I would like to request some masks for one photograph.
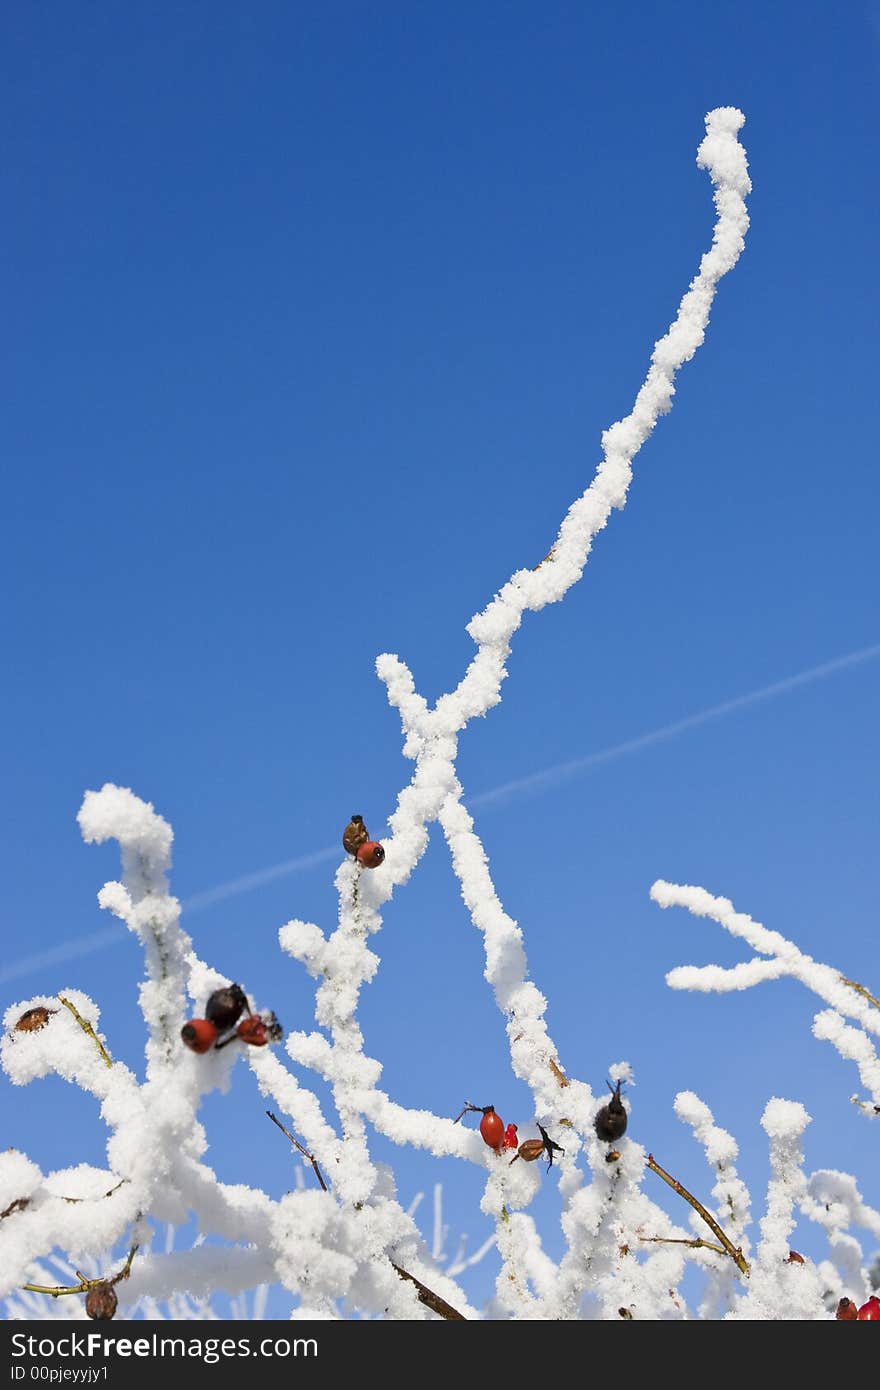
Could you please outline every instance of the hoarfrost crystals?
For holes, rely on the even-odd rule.
[[[203,1236],[190,1251],[143,1249],[119,1290],[122,1305],[155,1316],[216,1316],[206,1299],[218,1288],[237,1298],[253,1288],[255,1316],[270,1284],[288,1291],[292,1319],[374,1316],[423,1320],[449,1305],[466,1318],[479,1318],[457,1277],[495,1247],[500,1264],[490,1314],[525,1319],[626,1318],[680,1319],[691,1315],[678,1286],[694,1263],[706,1274],[701,1317],[822,1317],[830,1279],[866,1280],[860,1246],[845,1228],[856,1223],[880,1233],[880,1219],[842,1174],[803,1175],[800,1142],[808,1116],[797,1103],[771,1099],[764,1113],[772,1173],[749,1280],[693,1214],[690,1232],[642,1189],[651,1158],[627,1135],[612,1149],[596,1137],[595,1116],[607,1099],[570,1074],[549,1031],[546,998],[529,977],[524,928],[504,909],[455,766],[460,733],[498,703],[513,639],[526,614],[561,600],[582,575],[595,538],[626,500],[636,455],[674,399],[676,373],[702,345],[717,285],[743,251],[750,186],[737,109],[710,112],[696,161],[713,180],[716,217],[713,238],[667,332],[658,340],[630,414],[603,431],[601,459],[591,484],[570,506],[544,562],[515,572],[466,629],[478,648],[458,683],[430,707],[401,658],[382,654],[375,668],[401,721],[403,753],[415,766],[390,818],[384,865],[365,873],[349,858],[337,870],[338,918],[333,932],[296,919],[279,929],[279,945],[315,979],[315,1030],[290,1032],[285,1045],[290,1062],[327,1083],[335,1114],[330,1118],[314,1092],[269,1048],[245,1049],[256,1085],[329,1179],[329,1191],[313,1186],[310,1159],[294,1190],[278,1200],[249,1186],[224,1184],[204,1161],[208,1140],[197,1116],[205,1093],[227,1087],[241,1047],[193,1055],[180,1044],[181,1022],[227,979],[196,957],[168,884],[173,836],[166,820],[130,790],[109,784],[86,795],[78,819],[86,842],[118,841],[122,879],[104,884],[98,902],[138,937],[146,962],[139,998],[148,1034],[144,1080],[114,1059],[94,1002],[74,989],[16,1004],[6,1011],[1,1063],[16,1085],[54,1073],[94,1095],[108,1132],[106,1170],[82,1166],[44,1175],[23,1153],[0,1153],[0,1294],[47,1278],[46,1261],[61,1247],[83,1268],[129,1240],[150,1244],[151,1223],[195,1220]],[[554,1154],[566,1248],[557,1262],[546,1253],[529,1206],[549,1175],[543,1165],[497,1155],[467,1125],[400,1105],[379,1088],[383,1066],[367,1054],[357,1016],[362,991],[374,978],[381,959],[368,944],[381,929],[383,905],[410,879],[436,822],[445,838],[464,903],[483,941],[486,979],[504,1018],[513,1072],[531,1089],[534,1115],[520,1124],[520,1141],[545,1128],[563,1149]],[[660,906],[684,905],[746,940],[759,955],[734,969],[682,967],[668,978],[676,988],[740,989],[787,974],[800,978],[831,1006],[816,1017],[813,1031],[858,1065],[863,1086],[878,1097],[878,1057],[866,1033],[880,1031],[880,1016],[850,983],[702,889],[659,883],[651,891]],[[446,1258],[439,1189],[430,1249],[395,1193],[393,1178],[370,1154],[371,1128],[394,1143],[464,1160],[486,1174],[481,1206],[494,1228],[475,1255]],[[674,1109],[702,1146],[714,1175],[715,1216],[744,1259],[749,1253],[750,1196],[736,1171],[737,1145],[699,1097],[681,1091]],[[827,1270],[785,1263],[797,1210],[826,1227],[833,1258]],[[634,1086],[630,1064],[596,1058],[595,1072]],[[15,1025],[27,1007],[48,1010],[46,1026],[23,1033]],[[8,1305],[10,1316],[32,1315],[36,1294],[17,1292]],[[82,1316],[80,1300],[64,1298],[65,1315]]]

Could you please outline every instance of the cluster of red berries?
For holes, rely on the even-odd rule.
[[[468,1112],[480,1113],[482,1117],[479,1126],[480,1134],[487,1146],[500,1155],[507,1150],[517,1150],[510,1163],[520,1158],[527,1162],[534,1162],[543,1155],[548,1156],[548,1168],[553,1165],[553,1153],[565,1151],[551,1139],[544,1128],[539,1124],[541,1138],[526,1140],[520,1143],[518,1139],[517,1125],[512,1123],[505,1127],[504,1122],[493,1106],[479,1107],[467,1103],[455,1121],[457,1122]]]
[[[836,1320],[880,1320],[880,1299],[872,1295],[860,1308],[851,1300],[845,1297],[840,1299],[836,1313]]]
[[[346,852],[354,856],[362,867],[373,869],[378,867],[384,862],[385,852],[381,843],[371,840],[361,815],[353,815],[343,833],[342,842]]]
[[[204,1018],[190,1019],[181,1029],[181,1039],[189,1049],[200,1054],[221,1048],[237,1039],[252,1046],[262,1046],[279,1041],[283,1035],[283,1030],[275,1014],[269,1011],[259,1014],[252,1013],[245,993],[238,984],[231,984],[213,992],[207,1001]]]

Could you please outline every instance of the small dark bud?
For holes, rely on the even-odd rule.
[[[23,1032],[38,1031],[47,1025],[50,1018],[57,1010],[50,1010],[43,1006],[38,1006],[26,1011],[18,1020],[14,1026],[14,1030]]]
[[[602,1107],[597,1114],[594,1123],[595,1130],[599,1139],[604,1142],[614,1142],[623,1136],[627,1128],[628,1118],[626,1110],[621,1101],[621,1082],[617,1081],[616,1088],[612,1088],[612,1097],[608,1104]]]
[[[621,1157],[620,1151],[614,1149],[610,1149],[605,1156],[605,1161],[608,1163],[619,1161]]]
[[[96,1320],[109,1320],[114,1318],[118,1305],[118,1300],[115,1291],[110,1282],[102,1281],[89,1289],[85,1301],[85,1310],[89,1318]]]
[[[220,1031],[224,1031],[235,1026],[244,1011],[250,1011],[247,998],[239,984],[233,984],[217,990],[210,995],[206,1005],[205,1016]]]
[[[633,1316],[632,1312],[627,1307],[620,1307],[618,1310],[619,1316],[623,1319],[632,1320]]]

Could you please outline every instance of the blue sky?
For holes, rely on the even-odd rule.
[[[112,850],[83,847],[74,819],[84,789],[116,780],[154,803],[176,828],[175,892],[186,897],[334,844],[354,809],[379,833],[410,767],[372,662],[379,651],[398,651],[432,699],[457,681],[474,648],[463,627],[514,569],[539,561],[598,461],[600,431],[629,410],[655,340],[665,330],[712,234],[711,191],[693,159],[711,106],[739,105],[754,187],[746,255],[721,286],[704,348],[680,376],[674,409],[639,456],[629,502],[598,539],[581,585],[518,632],[500,707],[464,735],[459,767],[471,794],[587,756],[880,642],[876,553],[876,92],[880,15],[876,4],[568,4],[361,5],[18,6],[2,18],[5,149],[0,174],[7,229],[1,454],[8,462],[2,548],[6,602],[4,968],[106,929],[94,894],[118,869]],[[876,1136],[848,1103],[856,1072],[808,1035],[814,1000],[791,982],[724,998],[671,994],[662,977],[675,964],[741,958],[718,928],[649,904],[654,878],[701,883],[877,991],[878,659],[869,658],[618,757],[484,805],[477,817],[504,904],[521,925],[565,1065],[600,1088],[612,1060],[634,1065],[632,1133],[685,1180],[708,1192],[709,1172],[670,1109],[676,1089],[695,1088],[739,1138],[756,1196],[767,1177],[758,1118],[770,1094],[800,1098],[812,1113],[808,1162],[855,1171],[869,1190]],[[529,1100],[508,1072],[503,1027],[482,977],[481,952],[436,833],[423,867],[391,906],[376,946],[384,964],[361,1009],[369,1052],[385,1060],[384,1085],[399,1101],[454,1115],[467,1095],[523,1123]],[[298,1028],[312,1021],[308,979],[277,951],[275,930],[291,916],[333,922],[332,859],[194,910],[186,919],[199,951]],[[70,984],[98,999],[113,1052],[139,1066],[138,951],[120,927],[118,944],[3,984],[3,1002]],[[22,1146],[44,1165],[103,1160],[103,1134],[89,1101],[52,1082],[21,1093],[2,1080],[2,1143]],[[232,1094],[205,1107],[222,1176],[285,1191],[288,1157],[242,1067]],[[395,1154],[403,1196],[443,1180],[450,1226],[483,1238],[478,1173]],[[476,1297],[492,1282],[488,1261],[471,1283]],[[554,1247],[552,1187],[541,1201]]]

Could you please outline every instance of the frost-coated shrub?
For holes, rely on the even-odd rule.
[[[51,1298],[28,1287],[74,1287],[123,1268],[106,1253],[139,1247],[117,1288],[122,1315],[211,1317],[210,1295],[251,1296],[243,1315],[259,1316],[267,1285],[284,1287],[294,1319],[360,1316],[552,1319],[829,1318],[839,1296],[866,1300],[872,1283],[853,1226],[880,1238],[880,1213],[865,1204],[852,1177],[831,1170],[804,1175],[800,1141],[810,1117],[797,1101],[772,1097],[762,1115],[772,1172],[761,1216],[737,1171],[738,1143],[716,1124],[707,1102],[689,1091],[678,1094],[674,1111],[704,1149],[714,1180],[711,1209],[688,1204],[687,1195],[651,1180],[670,1200],[662,1206],[645,1192],[645,1171],[664,1172],[628,1134],[600,1138],[596,1118],[609,1099],[567,1073],[545,1022],[546,1000],[528,974],[523,930],[504,912],[455,767],[460,732],[498,703],[511,642],[525,615],[561,600],[583,572],[594,538],[626,500],[634,457],[672,403],[676,372],[701,346],[718,282],[738,261],[748,226],[745,198],[751,190],[737,109],[711,111],[696,159],[714,184],[715,235],[668,331],[658,342],[631,413],[603,433],[603,457],[590,485],[568,510],[547,558],[535,569],[518,570],[467,627],[477,649],[461,680],[430,707],[399,656],[381,654],[375,667],[402,725],[403,753],[415,766],[383,834],[384,862],[372,869],[346,855],[337,870],[338,922],[332,931],[294,919],[279,929],[279,946],[315,979],[315,1031],[291,1033],[284,1044],[296,1075],[273,1047],[228,1046],[197,1055],[182,1046],[181,1024],[203,1014],[209,994],[228,981],[196,956],[168,882],[173,830],[158,812],[127,789],[109,784],[86,794],[78,818],[85,841],[119,843],[122,877],[100,889],[99,902],[140,939],[147,969],[139,997],[147,1032],[144,1080],[113,1058],[96,1003],[77,990],[16,1001],[6,1010],[1,1051],[5,1074],[19,1086],[54,1072],[95,1097],[108,1131],[105,1170],[84,1165],[46,1175],[18,1150],[0,1154],[0,1279],[10,1317],[34,1316],[43,1299],[52,1316],[85,1316],[82,1297]],[[382,907],[408,880],[425,850],[432,823],[441,827],[465,904],[485,944],[485,973],[506,1028],[513,1073],[531,1088],[536,1123],[565,1142],[551,1166],[492,1150],[473,1127],[399,1105],[379,1088],[380,1064],[365,1053],[358,1017],[359,996],[381,965],[371,945],[382,925]],[[657,882],[650,891],[659,907],[685,907],[745,941],[756,954],[740,966],[679,967],[667,977],[673,988],[723,991],[793,975],[825,1001],[813,1030],[859,1068],[866,1115],[880,1108],[880,1065],[873,1040],[880,1031],[880,1009],[870,995],[704,889]],[[486,1311],[473,1307],[456,1277],[469,1261],[440,1262],[369,1149],[371,1129],[395,1143],[461,1159],[486,1171],[481,1210],[492,1220],[500,1263],[495,1299]],[[206,1162],[200,1104],[240,1064],[250,1066],[258,1090],[315,1163],[315,1183],[281,1196],[221,1182]],[[544,1182],[556,1182],[566,1249],[557,1262],[547,1255],[528,1207]],[[790,1258],[789,1236],[799,1212],[826,1227],[830,1258],[820,1264]],[[182,1252],[153,1239],[161,1223],[184,1224],[194,1218],[205,1240]],[[312,1072],[330,1086],[335,1115],[296,1076]],[[690,1306],[680,1286],[692,1265],[702,1273],[696,1306]],[[615,1083],[632,1079],[623,1061],[610,1071]]]

